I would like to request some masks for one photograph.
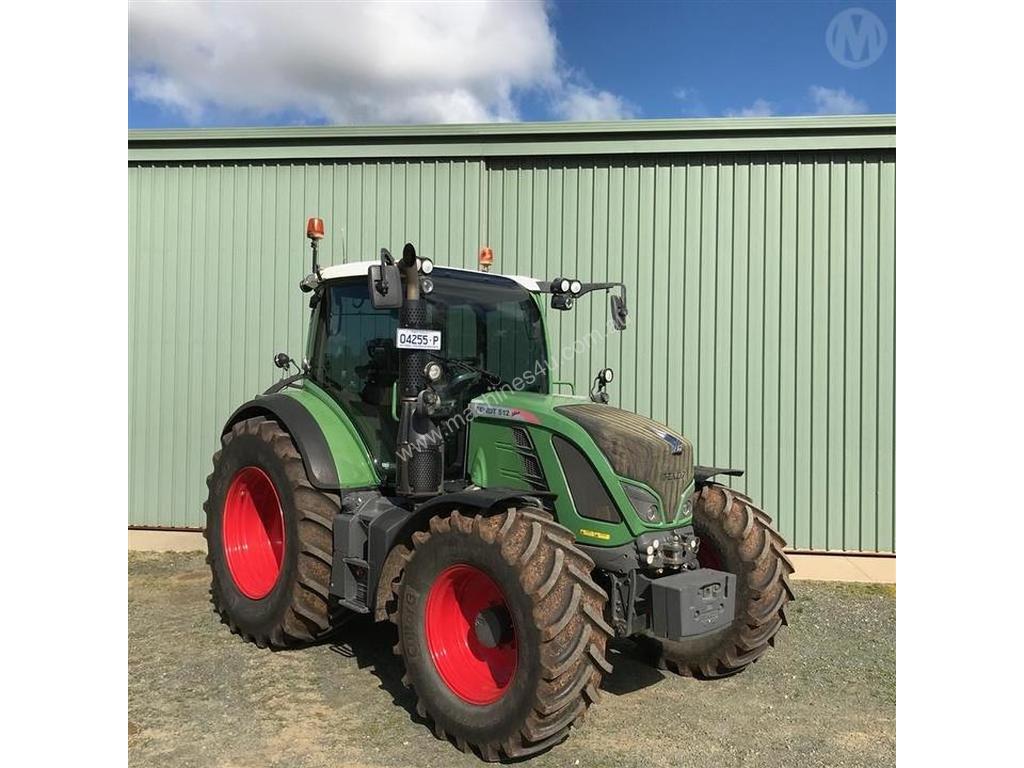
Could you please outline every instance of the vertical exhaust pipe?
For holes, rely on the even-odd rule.
[[[427,351],[402,349],[399,358],[399,421],[396,451],[397,461],[397,493],[404,496],[425,497],[440,494],[443,484],[443,443],[431,417],[420,405],[419,395],[429,386],[424,369],[432,358]],[[421,299],[416,251],[412,243],[406,243],[398,265],[402,273],[404,286],[404,300],[400,309],[400,327],[414,329],[429,329],[428,309],[426,303]]]

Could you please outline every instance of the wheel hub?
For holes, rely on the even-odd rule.
[[[439,574],[428,594],[425,612],[425,632],[428,649],[438,674],[452,692],[469,703],[479,705],[491,704],[502,697],[513,680],[518,662],[517,638],[514,623],[505,597],[493,579],[481,570],[468,564],[458,564],[447,568]]]
[[[474,622],[474,631],[478,642],[485,648],[495,648],[510,641],[512,636],[512,626],[511,617],[504,605],[495,605],[484,609],[478,613]]]
[[[279,577],[284,554],[285,534],[283,514],[277,492],[270,477],[259,467],[249,466],[238,471],[233,478],[225,498],[222,521],[222,541],[226,562],[233,581],[241,593],[253,600],[261,599],[272,591]]]

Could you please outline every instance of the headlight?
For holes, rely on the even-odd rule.
[[[441,378],[443,372],[441,366],[435,362],[429,362],[424,369],[424,373],[426,377],[430,382],[435,383]]]
[[[639,516],[647,522],[654,523],[658,521],[658,509],[656,504],[651,503],[649,504],[641,504],[637,510]]]
[[[642,521],[653,524],[662,522],[660,511],[656,497],[641,487],[628,483],[623,483],[623,487],[638,516]]]
[[[692,494],[679,508],[679,512],[676,516],[675,520],[683,520],[692,516],[693,500]]]

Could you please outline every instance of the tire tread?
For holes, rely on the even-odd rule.
[[[330,631],[333,621],[329,585],[333,546],[332,520],[341,508],[337,498],[314,489],[308,479],[300,454],[291,437],[277,421],[258,416],[236,423],[222,438],[222,447],[213,456],[214,471],[206,478],[211,496],[203,505],[208,521],[203,535],[207,540],[207,563],[213,562],[209,540],[212,489],[224,451],[238,435],[251,435],[266,443],[282,463],[285,474],[291,481],[299,534],[298,562],[289,606],[279,621],[258,633],[242,633],[231,614],[215,575],[211,589],[211,600],[215,609],[232,632],[259,646],[277,649],[299,646],[315,641]]]
[[[785,612],[786,605],[795,598],[789,579],[795,569],[784,551],[785,543],[780,534],[771,527],[771,518],[747,496],[717,483],[708,483],[698,491],[695,507],[707,515],[709,524],[715,525],[732,540],[747,569],[747,573],[736,576],[746,579],[748,598],[743,605],[736,605],[737,616],[715,652],[695,659],[687,656],[686,652],[671,642],[657,641],[660,666],[681,675],[702,678],[718,678],[736,674],[759,659],[774,644],[778,631],[787,624]]]
[[[461,734],[446,734],[411,680],[409,684],[417,698],[416,712],[433,721],[438,738],[450,738],[462,750],[470,749],[487,762],[528,757],[561,742],[598,696],[597,691],[603,674],[609,673],[612,667],[606,656],[606,645],[613,632],[602,617],[607,595],[589,576],[594,562],[576,546],[571,533],[553,520],[543,509],[509,509],[467,517],[457,511],[431,518],[427,529],[411,536],[412,549],[404,559],[407,564],[433,536],[473,535],[490,544],[496,544],[504,560],[519,569],[521,583],[534,605],[534,617],[542,639],[540,656],[541,674],[531,712],[515,734],[505,739],[473,743]],[[388,618],[398,627],[400,620],[398,599],[388,602]],[[391,592],[398,594],[402,573],[398,573]],[[402,631],[393,651],[402,656]],[[538,560],[543,567],[528,567]],[[540,574],[528,579],[527,573]]]

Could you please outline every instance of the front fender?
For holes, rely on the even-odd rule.
[[[258,396],[238,408],[226,422],[221,434],[228,432],[238,421],[258,416],[271,418],[280,423],[293,439],[301,455],[308,478],[315,488],[326,491],[339,491],[343,489],[372,488],[379,486],[381,481],[366,446],[348,417],[318,389],[306,382],[302,388],[290,387],[279,393]]]

